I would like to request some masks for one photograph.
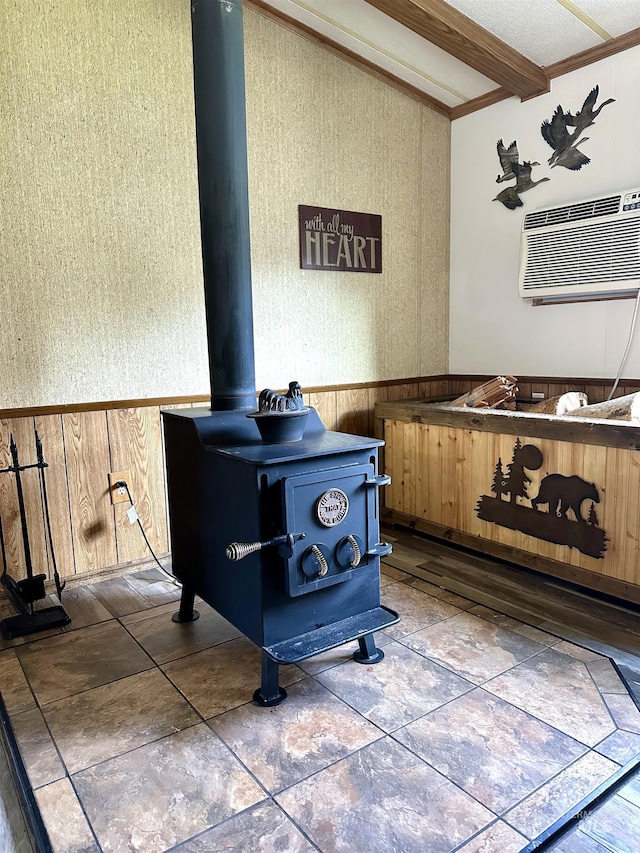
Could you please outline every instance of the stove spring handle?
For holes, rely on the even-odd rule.
[[[305,533],[294,533],[275,537],[269,541],[249,543],[233,542],[228,545],[225,552],[228,559],[232,561],[240,561],[250,554],[266,548],[281,545],[287,546],[291,553],[292,557],[294,544],[297,541],[305,538]]]
[[[320,548],[315,544],[311,546],[310,550],[317,561],[319,568],[317,575],[319,577],[323,577],[327,574],[328,570],[328,564],[326,559]]]
[[[356,539],[353,535],[349,535],[346,537],[353,550],[353,558],[350,564],[353,569],[359,566],[361,559],[361,553],[360,548]]]

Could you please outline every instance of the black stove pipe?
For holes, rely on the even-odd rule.
[[[202,250],[211,390],[211,410],[256,409],[251,276],[243,35],[242,0],[191,0],[195,107]]]

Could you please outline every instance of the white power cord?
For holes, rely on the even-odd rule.
[[[149,550],[159,569],[171,583],[180,588],[183,587],[181,583],[175,576],[170,573],[163,567],[152,548],[137,513],[127,482],[123,479],[114,484],[119,488],[124,486],[131,506],[127,513],[132,513],[129,517],[131,523],[137,523],[139,527],[145,542]]]
[[[619,383],[626,360],[632,343],[637,316],[640,303],[640,291],[639,289],[636,298],[632,320],[626,348],[621,360],[618,372],[612,388],[607,400],[611,400]]]

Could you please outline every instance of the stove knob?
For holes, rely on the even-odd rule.
[[[364,544],[358,535],[349,535],[340,540],[336,548],[336,560],[342,568],[355,568],[360,565],[364,548]]]
[[[325,544],[314,544],[307,549],[302,556],[301,564],[303,571],[308,578],[322,578],[327,574],[330,560],[329,550]]]

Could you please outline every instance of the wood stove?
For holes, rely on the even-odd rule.
[[[380,542],[378,489],[390,479],[377,473],[379,440],[325,430],[315,410],[308,411],[304,432],[298,440],[277,441],[258,428],[253,356],[243,49],[241,0],[196,0],[192,4],[193,59],[203,264],[211,386],[211,408],[163,411],[173,572],[183,585],[180,608],[173,621],[184,622],[198,617],[193,608],[196,593],[262,649],[262,681],[253,698],[259,705],[275,705],[287,696],[278,679],[280,663],[293,663],[355,639],[360,644],[355,659],[368,665],[380,661],[384,654],[375,647],[374,632],[398,621],[398,614],[380,604],[379,560],[392,546]],[[259,399],[269,406],[281,396],[265,390]],[[282,394],[282,418],[290,417]]]

